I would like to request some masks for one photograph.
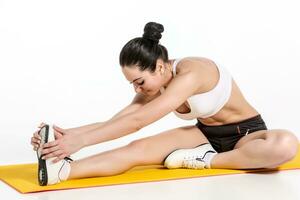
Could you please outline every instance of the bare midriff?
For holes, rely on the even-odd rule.
[[[198,120],[204,124],[208,125],[213,126],[223,125],[237,122],[253,117],[259,114],[247,101],[240,90],[236,83],[234,79],[232,79],[232,89],[230,97],[226,104],[217,113],[210,117],[206,118],[198,118]],[[189,59],[196,63],[194,66],[186,65],[178,65],[176,69],[177,73],[177,76],[187,71],[191,71],[194,73],[199,73],[199,75],[206,74],[208,76],[201,76],[202,80],[202,83],[205,82],[205,86],[199,87],[199,91],[194,94],[195,95],[210,91],[217,84],[218,78],[218,73],[216,68],[209,67],[205,67],[199,68],[197,63],[202,63],[202,67],[203,66],[215,65],[215,63],[210,60],[203,58],[195,58],[191,57]],[[186,101],[175,110],[179,113],[184,114],[191,112],[191,109],[187,101]]]
[[[234,80],[232,80],[232,90],[231,95],[228,101],[221,110],[214,115],[208,118],[198,118],[199,121],[204,124],[212,126],[222,125],[242,121],[242,120],[250,118],[259,114],[246,100],[239,89]],[[185,114],[191,112],[190,106],[189,105],[187,101],[186,102],[176,109],[176,111],[182,114]]]

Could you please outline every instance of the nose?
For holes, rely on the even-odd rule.
[[[136,93],[140,93],[142,90],[140,86],[134,86],[135,91]]]

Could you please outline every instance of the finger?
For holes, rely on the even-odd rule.
[[[40,146],[40,144],[32,142],[31,141],[31,145],[34,147],[35,147],[39,148]]]
[[[60,156],[53,160],[53,164],[54,163],[58,162],[64,159],[67,155],[65,154],[61,154]]]
[[[64,152],[62,150],[58,150],[53,152],[42,156],[42,160],[43,159],[45,160],[53,157],[57,157],[59,156]]]
[[[54,135],[55,139],[59,139],[59,138],[63,137],[63,134],[59,132],[55,131],[54,130]]]
[[[37,137],[38,139],[39,135],[39,130],[38,130],[33,133],[33,137]]]
[[[34,143],[38,143],[38,145],[41,141],[41,140],[33,137],[32,139],[31,137],[31,141]]]
[[[31,145],[35,147],[39,148],[40,144],[39,143],[31,142]]]
[[[38,127],[39,128],[41,128],[46,125],[43,121]]]
[[[40,143],[32,142],[32,140],[30,144],[35,147],[40,147]]]
[[[42,140],[42,137],[40,135],[40,131],[35,131],[37,132],[34,132],[32,137],[36,138],[37,139]]]
[[[59,148],[58,146],[56,146],[49,148],[45,149],[44,148],[41,152],[42,156],[44,154],[48,154],[56,151],[60,149]]]
[[[46,160],[50,158],[56,157],[62,154],[62,152],[59,152],[62,150],[57,150],[59,151],[54,152],[44,155],[42,155],[42,159]]]
[[[56,140],[46,143],[41,147],[46,148],[52,147],[58,145],[59,141],[58,143],[58,140]]]
[[[35,132],[33,136],[36,138],[40,139],[41,141],[41,137],[38,132],[39,131]]]

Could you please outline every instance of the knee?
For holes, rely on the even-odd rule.
[[[148,164],[149,160],[152,156],[151,153],[149,156],[149,152],[151,152],[149,142],[144,139],[139,139],[129,143],[127,146],[128,151],[129,151],[128,155],[130,155],[130,159],[134,161],[137,165],[143,165]]]
[[[133,141],[128,144],[127,147],[131,153],[134,153],[136,155],[145,155],[148,144],[147,143],[144,139],[139,139],[134,141]]]
[[[276,140],[274,140],[270,146],[270,150],[277,159],[283,161],[281,162],[286,162],[293,159],[296,155],[298,151],[299,143],[299,142],[296,136],[291,132],[287,130],[279,130],[277,136]]]

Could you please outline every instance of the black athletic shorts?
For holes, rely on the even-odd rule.
[[[263,120],[260,115],[258,115],[239,122],[233,123],[217,126],[209,126],[202,124],[198,119],[196,125],[203,133],[209,141],[210,143],[217,152],[223,152],[232,150],[237,142],[244,136],[253,132],[260,130],[267,130],[266,124]]]

